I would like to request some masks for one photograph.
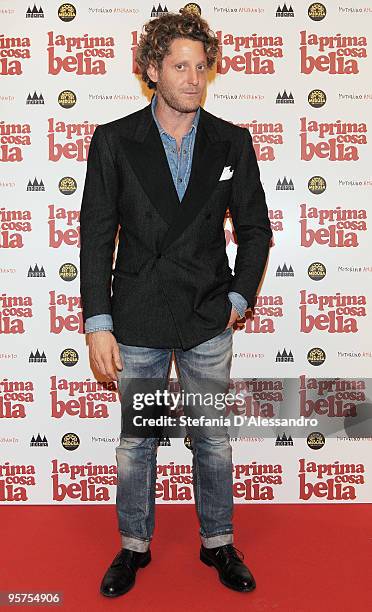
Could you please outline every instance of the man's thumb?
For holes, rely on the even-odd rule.
[[[120,351],[118,346],[117,344],[114,348],[113,355],[114,353],[114,360],[116,368],[117,369],[121,370],[123,368],[122,359],[121,361]]]

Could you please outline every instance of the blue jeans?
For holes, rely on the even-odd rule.
[[[233,542],[232,514],[233,510],[232,475],[232,450],[227,429],[220,428],[218,435],[211,434],[208,428],[198,427],[197,434],[193,427],[191,437],[193,460],[193,490],[200,527],[200,538],[205,547],[212,548]],[[122,427],[119,445],[116,449],[118,476],[116,506],[122,546],[143,553],[148,549],[153,533],[155,521],[155,493],[158,437],[126,437]],[[219,380],[228,391],[232,356],[232,328],[227,328],[223,333],[186,351],[174,348],[175,362],[180,386],[184,393],[197,392],[201,377]],[[154,378],[163,380],[166,389],[173,349],[158,349],[125,345],[118,343],[124,368],[118,372],[118,383],[123,414],[126,378]]]

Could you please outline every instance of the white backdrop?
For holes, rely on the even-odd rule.
[[[370,473],[372,468],[369,377],[372,358],[371,327],[371,277],[370,194],[372,189],[370,131],[372,113],[371,66],[372,8],[350,0],[347,5],[295,2],[291,6],[265,0],[248,4],[206,0],[199,8],[220,39],[222,56],[209,85],[204,107],[216,115],[251,130],[274,232],[273,242],[254,317],[241,320],[234,334],[234,357],[231,375],[235,379],[284,379],[282,402],[294,417],[304,413],[309,392],[316,404],[305,413],[319,419],[318,426],[308,429],[325,435],[319,449],[310,448],[306,437],[281,428],[252,429],[252,436],[233,440],[236,503],[330,503],[371,501]],[[115,386],[95,379],[90,369],[79,300],[79,213],[90,138],[96,126],[146,106],[152,96],[139,79],[133,59],[142,24],[159,10],[178,11],[181,6],[172,1],[156,8],[149,2],[116,3],[95,1],[67,3],[0,2],[1,149],[0,209],[0,501],[13,504],[102,503],[115,501],[116,468],[115,449],[119,441],[120,404]],[[181,439],[171,439],[171,445],[158,447],[158,497],[160,502],[192,503],[191,455]],[[354,379],[360,381],[358,394],[340,393],[324,402],[320,391],[300,391],[301,385],[314,379]],[[279,416],[278,402],[267,402],[263,394],[256,396],[256,415]],[[233,267],[236,249],[229,218],[226,223],[227,253]],[[293,444],[275,445],[277,435],[292,434]]]

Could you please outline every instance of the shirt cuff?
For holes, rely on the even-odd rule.
[[[232,304],[232,305],[238,313],[241,319],[243,317],[247,308],[248,304],[247,300],[239,293],[234,291],[228,293],[228,296]]]
[[[113,331],[113,325],[112,318],[110,314],[99,314],[88,318],[85,322],[85,333],[91,333],[97,331]]]

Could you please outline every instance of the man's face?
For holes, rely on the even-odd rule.
[[[180,112],[195,112],[201,103],[202,98],[206,87],[207,79],[207,59],[202,42],[183,38],[179,38],[172,41],[170,48],[170,54],[165,56],[160,71],[155,67],[151,66],[148,70],[148,74],[153,81],[157,83],[156,91],[163,97],[168,106]]]

